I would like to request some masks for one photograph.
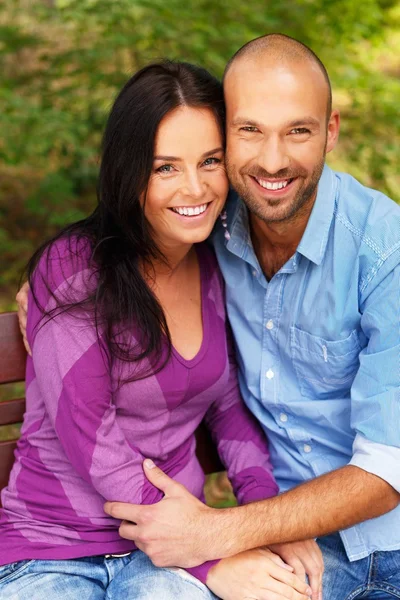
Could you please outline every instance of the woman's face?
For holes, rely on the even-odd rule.
[[[225,171],[222,137],[214,115],[209,109],[198,109],[186,107],[179,107],[164,117],[159,126],[156,138],[153,170],[149,182],[144,208],[145,215],[153,229],[155,240],[161,249],[200,242],[208,237],[224,204],[228,190],[228,182]]]

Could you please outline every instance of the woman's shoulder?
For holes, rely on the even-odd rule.
[[[92,245],[90,241],[86,236],[63,236],[48,244],[45,248],[41,255],[35,270],[33,279],[36,285],[40,286],[44,282],[47,289],[51,289],[53,292],[57,290],[67,281],[70,285],[74,282],[85,280],[87,286],[87,281],[92,276],[95,271],[92,259]]]

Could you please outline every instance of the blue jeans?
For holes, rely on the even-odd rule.
[[[0,600],[178,600],[217,600],[206,586],[182,569],[156,568],[144,553],[135,550],[129,556],[116,558],[90,557],[68,560],[27,560],[0,567]]]
[[[354,600],[358,599],[375,600],[393,600],[400,597],[400,550],[394,551],[376,551],[368,557],[354,562],[349,561],[339,534],[334,534],[319,539],[318,543],[323,553],[325,566],[325,570],[323,582],[323,600]]]

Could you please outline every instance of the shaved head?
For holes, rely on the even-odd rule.
[[[328,120],[332,110],[332,93],[330,80],[326,68],[316,54],[308,47],[304,44],[286,35],[273,33],[265,35],[250,41],[243,46],[235,53],[226,66],[223,78],[224,83],[229,73],[234,67],[247,61],[252,63],[267,64],[272,64],[277,66],[284,66],[295,67],[300,64],[309,64],[320,72],[325,81],[327,94],[327,118]]]
[[[326,69],[316,55],[305,45],[287,36],[279,34],[270,34],[249,42],[236,53],[228,64],[224,76],[227,140],[226,167],[230,181],[249,209],[252,220],[257,219],[265,223],[291,223],[309,214],[315,200],[318,184],[324,165],[326,153],[334,148],[338,136],[340,120],[338,111],[331,111],[331,88]]]

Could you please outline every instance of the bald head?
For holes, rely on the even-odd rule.
[[[224,74],[224,82],[232,71],[240,65],[245,66],[250,64],[263,66],[276,67],[296,68],[300,66],[304,67],[308,66],[319,73],[322,77],[326,88],[327,98],[327,118],[328,120],[332,110],[332,95],[331,86],[328,74],[324,65],[314,52],[304,44],[290,37],[283,34],[267,34],[251,41],[243,46],[235,53],[226,66]]]
[[[329,79],[324,66],[311,50],[296,40],[280,34],[271,34],[252,41],[238,51],[228,65],[224,77],[224,90],[226,105],[226,120],[227,142],[226,163],[228,176],[233,186],[244,201],[254,218],[265,223],[290,223],[294,220],[310,213],[314,201],[319,180],[324,166],[326,153],[334,148],[338,137],[340,120],[338,111],[332,111]]]

